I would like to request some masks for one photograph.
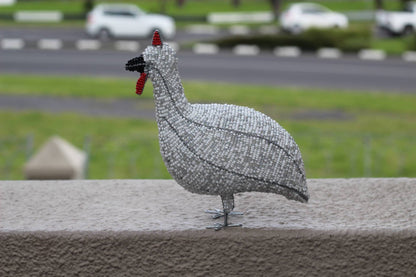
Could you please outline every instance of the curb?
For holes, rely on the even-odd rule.
[[[236,45],[232,50],[232,51],[235,55],[250,56],[255,56],[259,54],[260,52],[260,48],[256,45],[247,45],[241,44],[243,45]]]
[[[0,49],[5,50],[19,50],[32,48],[48,51],[64,49],[74,49],[82,51],[111,50],[133,52],[138,52],[141,46],[139,42],[123,40],[105,42],[93,39],[82,39],[69,42],[58,39],[49,38],[47,39],[40,39],[34,42],[25,40],[18,38],[4,38],[0,40]],[[358,59],[370,61],[381,61],[387,59],[388,55],[383,50],[373,49],[362,49],[356,54]],[[233,54],[241,56],[256,56],[265,51],[256,45],[250,45],[242,44],[234,46],[231,50]],[[272,52],[274,56],[292,58],[299,57],[305,53],[299,47],[293,46],[284,46],[274,48]],[[195,43],[191,51],[196,54],[207,55],[217,54],[226,49],[224,49],[215,44],[207,43]],[[327,59],[338,59],[343,57],[344,53],[340,50],[336,48],[321,48],[314,53],[318,58]],[[416,51],[406,51],[401,56],[402,60],[408,62],[416,62]],[[176,42],[166,42],[171,45],[177,52],[181,46]]]
[[[196,54],[215,54],[219,53],[219,48],[216,44],[202,43],[198,43],[193,46],[193,52]]]
[[[294,58],[299,57],[305,53],[300,48],[295,46],[284,46],[280,47],[275,47],[272,52],[274,56],[281,57]],[[376,49],[363,49],[356,54],[360,60],[382,61],[388,58],[387,54],[384,51]],[[232,48],[232,53],[236,55],[247,56],[254,56],[258,55],[263,51],[256,45],[250,45],[240,44],[242,45],[237,45]],[[222,50],[217,44],[201,43],[196,43],[192,49],[195,54],[217,54]],[[338,59],[343,57],[344,53],[340,50],[336,48],[320,48],[315,53],[316,57],[323,59]],[[416,62],[416,51],[406,51],[401,56],[402,60],[408,62]]]
[[[287,46],[283,47],[276,47],[273,51],[274,55],[281,57],[298,57],[301,55],[301,51],[300,48],[293,46]]]
[[[386,54],[385,52],[381,50],[371,49],[363,49],[358,52],[358,56],[360,59],[367,60],[382,60],[386,59]]]

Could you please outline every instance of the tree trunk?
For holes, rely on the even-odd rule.
[[[88,13],[93,9],[94,5],[94,0],[85,0],[84,3],[84,14],[87,14]]]
[[[281,0],[270,0],[271,7],[274,17],[275,20],[278,20],[280,13],[280,8]]]
[[[241,2],[240,0],[232,0],[232,5],[236,8],[238,8],[240,6]]]
[[[375,9],[378,10],[382,10],[383,8],[383,0],[375,0]]]
[[[176,0],[176,2],[177,6],[181,8],[181,6],[182,8],[185,2],[185,0]]]

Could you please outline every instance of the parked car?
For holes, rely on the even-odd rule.
[[[116,38],[125,37],[147,37],[152,35],[154,30],[158,29],[163,36],[168,39],[172,39],[175,35],[176,28],[173,18],[164,15],[154,14],[148,14],[135,5],[131,4],[99,4],[87,15],[86,30],[88,35],[105,39],[112,37]]]
[[[307,29],[312,28],[348,28],[348,19],[345,15],[340,13],[334,12],[323,6],[318,4],[312,3],[296,3],[289,6],[287,10],[282,13],[280,19],[280,23],[283,30],[292,33],[297,34]]]
[[[376,23],[379,28],[385,30],[392,35],[408,35],[416,31],[416,2],[409,2],[406,6],[405,10],[400,12],[390,12],[381,10],[376,13]]]

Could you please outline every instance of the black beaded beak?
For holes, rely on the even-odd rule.
[[[128,71],[136,71],[143,74],[146,63],[144,60],[143,55],[138,56],[140,57],[136,57],[128,61],[126,65],[125,64],[125,69]]]

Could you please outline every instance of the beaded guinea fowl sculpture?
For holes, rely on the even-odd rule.
[[[218,195],[222,198],[223,210],[209,211],[216,214],[212,218],[224,217],[224,223],[211,227],[217,230],[227,226],[241,226],[228,223],[228,215],[240,214],[234,211],[234,193],[255,191],[282,194],[289,199],[306,202],[309,198],[303,162],[299,148],[290,134],[271,118],[250,108],[226,104],[190,104],[186,99],[177,67],[177,59],[175,51],[167,44],[161,42],[159,32],[155,31],[152,45],[147,47],[141,55],[128,61],[126,70],[140,72],[136,87],[136,93],[141,94],[148,76],[153,81],[156,116],[159,133],[160,152],[168,171],[180,186],[191,192],[201,194]]]

